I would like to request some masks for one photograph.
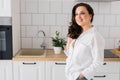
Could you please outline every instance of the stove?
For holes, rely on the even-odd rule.
[[[112,53],[110,49],[105,49],[104,52],[104,58],[119,58],[119,56],[115,55],[113,52]]]

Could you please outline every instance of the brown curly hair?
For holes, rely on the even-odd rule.
[[[76,9],[80,6],[82,6],[86,7],[86,8],[88,12],[88,13],[92,15],[91,22],[92,23],[94,15],[94,12],[92,8],[89,4],[83,3],[79,3],[75,5],[72,10],[72,16],[70,24],[68,31],[68,36],[72,38],[73,39],[77,39],[79,37],[83,30],[81,26],[76,23],[75,18],[75,13]]]

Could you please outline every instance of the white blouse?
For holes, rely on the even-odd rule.
[[[105,43],[104,39],[100,34],[95,28],[95,27],[90,28],[92,29],[87,30],[87,31],[82,33],[77,39],[72,41],[68,50],[66,51],[64,51],[67,56],[66,63],[67,63],[66,66],[66,75],[68,79],[69,80],[75,80],[79,77],[80,73],[82,74],[89,80],[92,78],[95,70],[99,65],[101,65],[104,59],[104,49]],[[75,43],[73,46],[74,41]]]

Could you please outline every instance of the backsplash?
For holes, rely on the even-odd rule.
[[[52,44],[51,37],[55,35],[54,34],[56,30],[61,32],[61,37],[66,38],[68,28],[70,20],[71,20],[71,13],[73,5],[77,3],[75,0],[21,0],[20,5],[21,5],[20,9],[21,7],[21,47],[24,48],[40,48],[40,44],[42,43],[43,37],[42,33],[39,33],[39,36],[37,36],[37,32],[40,30],[42,30],[45,32],[46,36],[46,40],[45,40],[47,48],[52,48]],[[117,43],[120,38],[120,1],[113,1],[109,2],[85,2],[88,3],[93,7],[95,14],[93,22],[94,27],[96,27],[101,34],[102,34],[106,41],[106,49],[109,49],[117,47]]]

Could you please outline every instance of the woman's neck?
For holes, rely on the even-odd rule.
[[[84,32],[90,29],[91,27],[92,29],[92,25],[90,24],[86,25],[82,27],[83,28],[83,32]]]

